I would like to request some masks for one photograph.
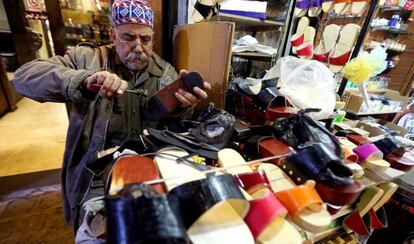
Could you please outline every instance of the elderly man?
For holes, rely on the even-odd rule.
[[[143,116],[142,109],[146,104],[149,96],[176,79],[178,75],[174,68],[153,52],[153,13],[150,7],[145,1],[137,0],[115,0],[112,7],[112,14],[113,26],[111,35],[112,45],[98,47],[90,44],[81,44],[71,49],[63,56],[57,56],[44,60],[37,60],[27,63],[17,70],[15,74],[14,86],[19,93],[40,102],[63,102],[72,104],[62,174],[62,179],[65,215],[67,221],[75,225],[75,229],[79,226],[81,205],[88,199],[88,195],[93,187],[93,183],[102,173],[102,165],[94,166],[99,151],[119,145],[129,140],[138,140],[143,129],[160,125],[163,121],[149,121]],[[193,91],[195,95],[178,89],[175,95],[182,105],[174,115],[178,116],[197,104],[199,100],[208,97],[204,90],[211,88],[209,83],[204,82],[203,90],[195,86]],[[136,92],[134,93],[126,92],[127,88]],[[180,75],[186,74],[182,70]]]

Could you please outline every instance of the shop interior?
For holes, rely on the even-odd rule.
[[[194,215],[182,210],[178,219],[185,222],[184,232],[173,236],[178,243],[341,243],[414,243],[414,85],[414,2],[410,0],[338,0],[331,1],[285,0],[251,1],[247,0],[148,0],[154,15],[154,52],[178,70],[196,71],[212,85],[207,98],[195,106],[193,121],[198,120],[198,126],[207,126],[207,122],[218,124],[221,140],[205,141],[192,134],[197,128],[172,133],[164,140],[165,131],[150,130],[143,134],[162,153],[149,155],[149,160],[157,165],[158,178],[127,182],[152,187],[159,194],[180,198],[186,190],[188,205],[198,209],[197,196],[188,197],[188,192],[205,190],[187,186],[192,182],[217,180],[223,188],[215,189],[200,198],[212,206]],[[1,0],[0,5],[0,225],[0,239],[8,243],[75,243],[72,227],[64,222],[61,194],[61,176],[71,105],[63,103],[39,103],[18,93],[13,86],[14,72],[29,61],[61,55],[83,43],[96,46],[111,45],[112,0]],[[129,236],[128,228],[108,227],[123,225],[108,217],[104,236],[108,242],[137,243],[148,241]],[[106,198],[114,200],[128,183],[114,183],[115,164]],[[217,123],[218,114],[208,118],[202,116],[212,103],[228,121]],[[139,213],[144,220],[160,224],[152,228],[164,228],[160,216]],[[200,166],[202,170],[178,162],[174,157],[161,157],[163,153]],[[103,150],[105,156],[114,154],[118,149]],[[225,187],[236,183],[237,194]],[[172,169],[171,161],[182,170]],[[108,200],[106,207],[111,208],[114,203]],[[124,224],[139,223],[125,219]],[[204,11],[198,9],[201,3]]]

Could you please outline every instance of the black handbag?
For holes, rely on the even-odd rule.
[[[339,142],[334,135],[333,135],[324,127],[317,121],[308,116],[307,113],[314,112],[319,112],[321,109],[305,109],[300,111],[296,114],[288,117],[276,120],[273,126],[273,130],[277,138],[281,139],[290,146],[296,149],[300,146],[308,142],[319,142],[323,144],[338,156],[338,157],[343,158],[343,152]]]

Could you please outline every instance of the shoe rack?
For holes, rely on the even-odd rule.
[[[270,46],[277,49],[277,52],[273,55],[256,52],[232,52],[232,68],[236,75],[246,77],[256,77],[258,70],[271,68],[282,55],[285,51],[288,35],[288,31],[290,27],[294,5],[294,1],[282,0],[284,1],[268,1],[268,11],[266,19],[260,19],[236,15],[224,13],[219,13],[211,18],[210,21],[226,21],[235,23],[234,41],[246,35],[250,35],[256,38],[260,44]]]
[[[388,68],[378,77],[383,77],[388,79],[388,89],[396,91],[403,95],[408,95],[411,90],[412,77],[414,72],[413,49],[414,49],[413,36],[414,28],[413,23],[408,20],[414,17],[412,9],[410,10],[390,1],[391,2],[380,2],[377,8],[373,22],[371,24],[370,29],[363,47],[367,51],[378,45],[380,45],[387,48],[388,59]]]
[[[333,7],[326,12],[322,11],[318,14],[312,14],[311,10],[308,10],[308,13],[303,16],[309,18],[309,26],[314,28],[315,32],[312,44],[314,53],[305,57],[295,54],[292,39],[297,32],[297,28],[302,17],[296,15],[295,13],[290,28],[285,51],[284,56],[292,55],[307,59],[318,59],[317,54],[315,58],[315,51],[317,52],[319,46],[325,43],[324,37],[330,36],[323,34],[326,29],[326,27],[335,25],[339,27],[339,33],[336,29],[337,37],[333,39],[333,47],[329,50],[325,50],[325,52],[330,52],[330,54],[326,55],[324,63],[328,66],[335,75],[335,77],[338,82],[338,88],[337,93],[341,96],[344,91],[347,81],[340,73],[340,71],[346,61],[356,57],[362,48],[365,39],[368,32],[378,4],[378,0],[373,0],[367,2],[360,12],[356,13],[351,13],[351,7],[347,10],[338,11],[333,2]],[[342,65],[333,65],[333,60],[340,56],[335,54],[336,51],[341,48],[339,44],[343,43],[344,37],[350,36],[342,31],[346,28],[346,26],[350,27],[352,23],[358,30],[351,31],[354,33],[357,31],[357,33],[352,41],[347,40],[349,47],[347,47],[348,53],[345,58],[342,56]],[[349,1],[350,6],[352,6],[353,2]],[[333,66],[338,66],[336,67],[330,68]]]

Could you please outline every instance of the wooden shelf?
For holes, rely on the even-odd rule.
[[[378,8],[379,10],[380,8],[381,12],[409,12],[412,10],[409,10],[397,5],[379,5]]]
[[[396,92],[398,91],[387,89],[388,88],[383,88],[381,89],[367,89],[367,92],[375,93],[390,92]],[[357,88],[346,88],[345,91],[352,92],[359,92],[359,89]]]
[[[329,18],[332,19],[357,19],[366,18],[363,16],[351,16],[343,15],[339,15],[334,12],[332,12],[329,14]]]
[[[237,57],[249,59],[265,61],[271,61],[276,58],[276,53],[275,55],[271,55],[262,53],[254,52],[233,52],[232,55],[233,57]]]
[[[229,14],[221,13],[219,13],[219,14],[211,18],[211,20],[225,21],[229,21],[237,23],[238,25],[242,25],[244,27],[267,27],[284,26],[285,24],[286,23],[282,22],[267,20],[263,20],[255,18],[241,16]]]
[[[392,34],[405,35],[411,35],[412,33],[408,31],[400,29],[394,28],[387,26],[377,26],[373,27],[371,26],[373,32],[376,31],[385,31]]]
[[[381,45],[382,47],[386,48],[386,52],[389,53],[396,54],[400,54],[404,52],[405,52],[405,50],[401,51],[393,50],[395,49],[390,49],[387,47],[385,47]],[[371,50],[375,48],[377,46],[374,46],[364,45],[364,49],[369,50]]]
[[[373,115],[388,114],[392,114],[402,112],[402,110],[400,111],[396,111],[380,112],[370,112],[356,113],[352,111],[350,111],[344,110],[348,113],[356,116]]]

